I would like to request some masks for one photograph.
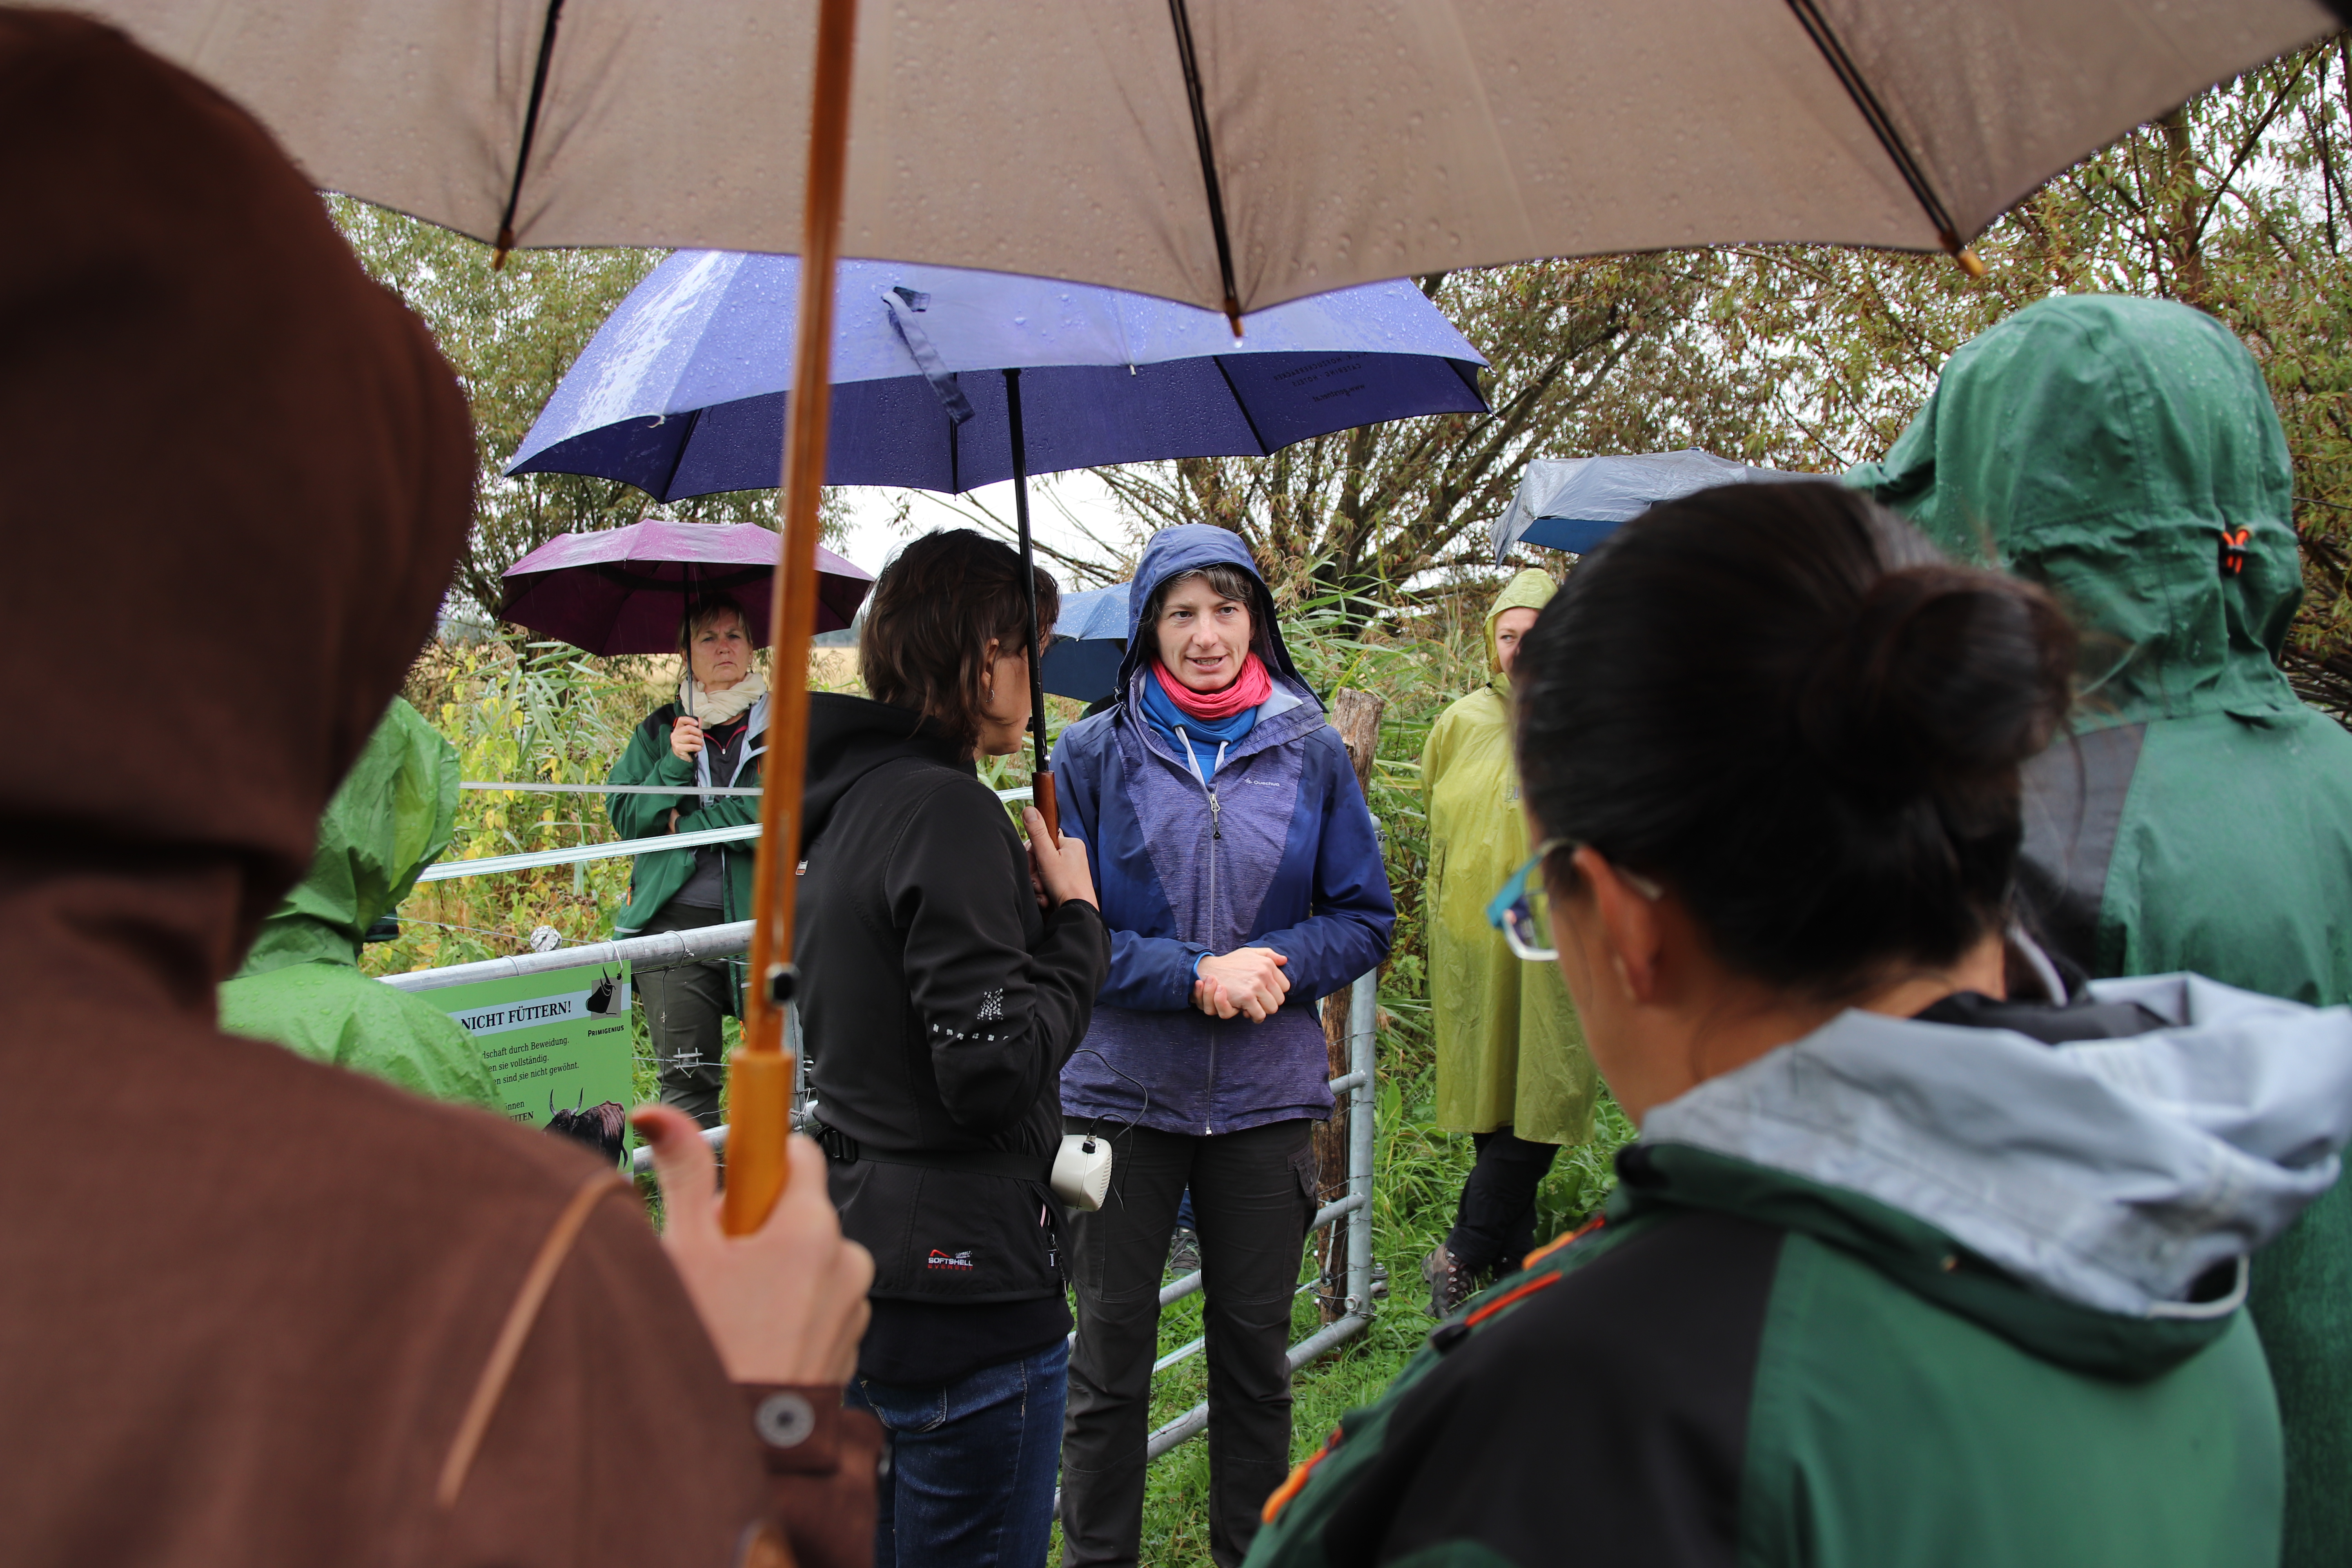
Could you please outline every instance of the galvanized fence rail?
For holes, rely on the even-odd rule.
[[[1309,1234],[1343,1221],[1348,1228],[1342,1314],[1288,1348],[1292,1373],[1363,1333],[1375,1313],[1371,1211],[1375,1126],[1376,970],[1358,978],[1351,986],[1347,1071],[1330,1081],[1336,1113],[1347,1116],[1346,1192],[1315,1215]],[[383,984],[411,993],[627,961],[638,972],[735,956],[747,951],[752,922],[746,921],[689,930],[581,944],[382,977]],[[445,863],[428,868],[420,881],[490,874],[755,837],[760,829],[751,826],[563,849]],[[1205,1431],[1209,1410],[1204,1401],[1150,1433],[1146,1456],[1151,1460]],[[1162,1310],[1202,1289],[1202,1273],[1197,1269],[1162,1286],[1159,1297]],[[1154,1375],[1202,1352],[1205,1340],[1198,1338],[1157,1360]],[[651,1169],[651,1150],[642,1146],[633,1152],[635,1169]],[[705,1141],[723,1150],[727,1128],[706,1131]],[[998,792],[1007,801],[1029,798],[1030,790]],[[797,1008],[787,1014],[797,1053]]]

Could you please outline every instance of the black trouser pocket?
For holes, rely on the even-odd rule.
[[[1297,1184],[1303,1209],[1303,1226],[1311,1228],[1314,1217],[1320,1208],[1318,1173],[1310,1130],[1307,1145],[1292,1155],[1290,1164]]]

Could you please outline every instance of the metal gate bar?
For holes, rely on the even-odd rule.
[[[1373,1317],[1371,1205],[1375,1142],[1377,971],[1358,977],[1351,986],[1348,1071],[1328,1081],[1348,1119],[1346,1194],[1315,1215],[1308,1232],[1345,1220],[1348,1226],[1346,1292],[1343,1315],[1290,1347],[1286,1357],[1292,1373],[1343,1345],[1366,1329]],[[519,955],[383,977],[383,984],[409,992],[625,961],[643,966],[663,966],[732,956],[748,949],[751,922],[744,921]],[[1204,1401],[1150,1434],[1146,1459],[1153,1459],[1206,1430],[1209,1411]],[[1158,1301],[1163,1309],[1202,1289],[1202,1274],[1196,1270],[1161,1287]],[[1158,1360],[1154,1374],[1200,1352],[1198,1340]],[[651,1150],[642,1146],[632,1152],[634,1169],[651,1169]],[[723,1125],[702,1134],[714,1148],[723,1149],[728,1130]],[[457,863],[491,870],[489,863]]]

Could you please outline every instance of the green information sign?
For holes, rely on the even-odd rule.
[[[558,1109],[577,1110],[608,1101],[634,1103],[629,973],[626,965],[609,964],[556,971],[415,993],[432,1001],[469,1031],[499,1090],[505,1113],[514,1121],[542,1127]]]

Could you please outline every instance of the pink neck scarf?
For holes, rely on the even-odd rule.
[[[1255,651],[1248,656],[1238,678],[1224,689],[1208,693],[1197,692],[1182,685],[1157,658],[1150,668],[1164,693],[1181,710],[1199,720],[1213,721],[1223,720],[1265,702],[1273,692],[1270,674]]]

